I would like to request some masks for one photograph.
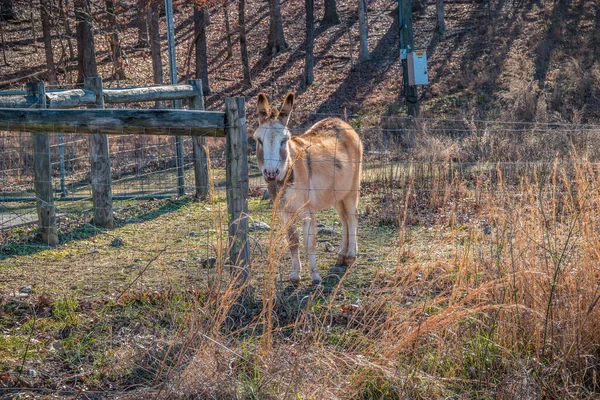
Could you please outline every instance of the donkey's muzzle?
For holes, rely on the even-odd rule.
[[[276,180],[279,174],[279,169],[265,169],[264,168],[263,173],[264,178],[267,182]]]

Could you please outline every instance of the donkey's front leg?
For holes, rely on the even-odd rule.
[[[304,242],[311,271],[311,275],[312,283],[316,285],[320,284],[322,280],[317,266],[316,257],[316,237],[317,233],[316,228],[316,217],[314,213],[310,212],[303,218],[303,226]]]
[[[284,212],[283,215],[283,227],[287,233],[288,244],[290,249],[292,265],[292,269],[289,278],[292,284],[298,285],[300,281],[300,274],[301,264],[299,254],[299,236],[296,229],[293,216],[291,214]]]

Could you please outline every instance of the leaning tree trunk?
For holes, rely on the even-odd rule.
[[[83,83],[85,77],[97,77],[98,73],[95,55],[95,50],[92,23],[91,7],[90,0],[75,0],[74,4],[75,8],[75,16],[77,23],[76,33],[77,37],[78,61],[78,82]]]
[[[324,0],[324,15],[322,21],[323,24],[327,24],[332,25],[339,24],[340,20],[339,21],[339,16],[337,11],[336,0]]]
[[[367,18],[367,13],[366,0],[358,0],[359,26],[359,39],[360,37],[359,46],[359,62],[370,60],[370,57],[368,47],[368,41],[367,37],[368,33]]]
[[[202,88],[203,94],[207,95],[210,93],[208,77],[207,41],[206,40],[206,28],[208,9],[206,5],[194,6],[194,22],[195,42],[196,64],[196,77],[202,79]]]
[[[304,86],[307,87],[313,83],[314,79],[313,69],[314,65],[314,0],[305,0],[306,18],[306,46],[305,67],[303,80]]]
[[[269,0],[270,17],[269,20],[269,33],[266,54],[274,56],[286,50],[288,46],[285,40],[280,6],[280,0]]]
[[[40,13],[44,44],[46,64],[47,67],[48,81],[51,85],[56,85],[58,82],[56,69],[53,52],[51,36],[50,5],[50,0],[40,0]]]
[[[147,22],[146,13],[147,0],[137,0],[137,17],[138,37],[138,41],[135,47],[143,48],[148,47],[148,26]]]
[[[154,83],[159,84],[163,84],[163,73],[161,53],[161,49],[159,25],[159,14],[157,5],[153,2],[148,5],[147,14],[149,37],[153,71]]]
[[[239,36],[241,54],[241,58],[243,70],[243,84],[248,87],[252,85],[249,62],[246,40],[245,13],[245,0],[238,0],[239,2],[238,14]]]

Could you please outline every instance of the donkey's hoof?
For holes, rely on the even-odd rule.
[[[292,273],[289,277],[289,280],[292,285],[298,286],[300,282],[300,278],[299,274]]]
[[[341,265],[335,265],[334,267],[330,268],[328,272],[329,274],[342,275],[346,272],[346,267]]]
[[[345,265],[349,267],[351,267],[355,264],[357,257],[355,256],[346,256],[345,259]]]
[[[321,274],[315,273],[313,274],[312,275],[312,284],[315,286],[319,285],[322,283],[322,279],[320,275]]]
[[[338,257],[335,265],[337,266],[335,267],[341,266],[339,267],[347,265],[346,262],[346,257],[347,256],[339,254]]]

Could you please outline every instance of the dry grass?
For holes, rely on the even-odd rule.
[[[97,233],[93,242],[68,243],[60,249],[0,261],[4,278],[26,279],[28,268],[35,268],[48,293],[60,283],[68,293],[29,302],[8,297],[0,306],[0,320],[8,333],[0,365],[0,383],[6,384],[6,377],[16,377],[42,393],[69,385],[63,396],[92,391],[128,398],[288,399],[455,398],[597,398],[600,388],[597,376],[600,368],[600,246],[598,242],[600,206],[599,167],[587,157],[595,151],[576,142],[582,138],[563,131],[567,149],[551,163],[526,162],[522,157],[544,148],[542,141],[532,142],[543,126],[522,132],[524,140],[516,144],[505,138],[507,154],[520,154],[517,162],[494,163],[495,146],[481,147],[481,157],[491,157],[489,162],[458,163],[472,137],[493,137],[494,130],[475,121],[453,121],[456,134],[433,140],[438,124],[421,120],[415,131],[415,148],[436,161],[398,163],[401,152],[367,152],[360,220],[360,255],[358,263],[342,277],[327,276],[322,287],[286,287],[284,271],[290,264],[276,213],[256,199],[251,200],[251,217],[268,222],[273,230],[252,235],[254,256],[252,288],[238,287],[227,262],[228,247],[222,229],[225,218],[222,199],[214,192],[208,203],[183,203],[167,214],[121,226],[110,234]],[[191,259],[181,268],[181,253],[191,258],[203,245],[216,252],[215,269],[202,272]],[[150,269],[126,269],[133,259],[166,248]],[[191,234],[190,229],[217,229],[206,242]],[[15,373],[29,368],[45,373],[46,380]],[[124,249],[109,249],[112,235],[122,235]],[[318,262],[330,263],[336,255],[319,249]],[[67,263],[72,270],[68,276],[53,268]],[[73,280],[83,281],[77,292],[68,292]],[[332,213],[324,213],[328,226],[335,226]],[[242,293],[251,294],[241,306],[238,302]],[[100,280],[105,295],[94,293]],[[589,149],[589,153],[576,154],[574,148]],[[98,268],[92,280],[89,268]],[[75,370],[80,381],[71,381]]]
[[[349,289],[345,278],[331,287],[331,292],[325,296],[317,291],[307,294],[306,303],[293,314],[279,319],[275,274],[267,274],[255,284],[263,297],[263,309],[236,329],[225,321],[237,292],[231,286],[201,309],[200,322],[193,323],[194,334],[202,336],[192,357],[173,378],[172,390],[163,389],[160,396],[184,398],[438,398],[596,398],[600,389],[598,381],[600,333],[598,246],[600,194],[597,166],[578,161],[569,172],[557,164],[547,173],[523,180],[517,189],[503,186],[501,176],[496,190],[477,198],[470,217],[488,220],[485,230],[475,224],[451,224],[463,233],[453,238],[463,243],[451,258],[426,261],[421,257],[406,260],[411,238],[402,236],[395,272],[377,271],[360,300],[348,303]],[[452,198],[451,192],[461,188],[454,183],[447,183],[445,199]],[[281,257],[275,251],[270,257]]]

